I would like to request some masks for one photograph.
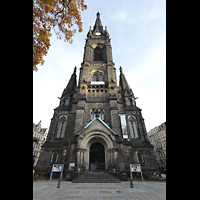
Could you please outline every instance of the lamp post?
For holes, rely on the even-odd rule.
[[[133,188],[134,188],[133,184],[132,171],[131,173],[130,161],[127,163],[129,163],[130,171],[130,187]],[[126,153],[128,159],[129,161],[129,150],[127,148]]]
[[[67,151],[65,148],[63,151],[63,155],[62,168],[61,172],[58,183],[57,188],[60,188],[61,184],[62,174],[63,174],[64,162],[65,157],[67,153]]]

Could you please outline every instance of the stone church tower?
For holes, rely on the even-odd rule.
[[[109,34],[106,27],[104,29],[101,22],[99,13],[98,11],[95,24],[92,30],[90,26],[85,45],[83,61],[81,65],[79,78],[77,86],[76,71],[76,66],[69,81],[60,98],[60,105],[54,109],[54,114],[50,125],[48,137],[46,142],[42,147],[39,160],[38,165],[51,167],[55,163],[61,164],[63,157],[62,155],[63,149],[67,149],[67,155],[64,161],[64,175],[74,178],[74,174],[79,174],[89,170],[104,170],[110,173],[115,174],[121,179],[125,180],[126,175],[130,163],[140,163],[143,171],[154,171],[158,169],[153,151],[153,147],[148,140],[144,120],[141,113],[141,109],[136,106],[136,99],[133,92],[128,83],[120,66],[120,75],[119,86],[117,85],[116,70],[112,57],[112,49]]]

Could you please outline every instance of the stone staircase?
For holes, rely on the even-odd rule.
[[[79,177],[73,180],[72,181],[72,182],[77,183],[117,183],[121,182],[120,180],[116,178],[112,175],[108,173],[103,171],[98,172],[88,171],[90,172],[86,172],[83,174],[79,175]]]

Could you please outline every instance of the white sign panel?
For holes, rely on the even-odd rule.
[[[134,172],[141,172],[141,168],[140,164],[130,164],[131,171]]]
[[[69,166],[71,167],[75,167],[75,163],[74,162],[70,162]]]
[[[52,168],[52,172],[61,172],[62,168],[63,165],[61,164],[54,164]]]
[[[132,178],[132,172],[140,172],[141,174],[142,182],[143,180],[143,178],[141,166],[140,164],[130,164],[130,173]]]

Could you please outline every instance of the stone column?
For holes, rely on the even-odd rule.
[[[117,148],[111,148],[113,149],[108,149],[109,157],[110,158],[109,161],[109,169],[111,169],[114,174],[116,171],[117,166],[118,168],[117,153]]]
[[[84,153],[88,150],[84,149],[80,149],[80,166],[81,168],[85,168],[85,162]]]
[[[112,161],[111,149],[107,149],[108,153],[108,169],[109,171],[112,167],[112,163],[111,159]]]
[[[84,154],[86,151],[86,149],[84,149],[78,148],[77,151],[77,162],[78,172],[80,172],[80,171],[85,169],[85,165]]]
[[[77,150],[77,165],[78,173],[80,170],[80,152],[81,151]]]

